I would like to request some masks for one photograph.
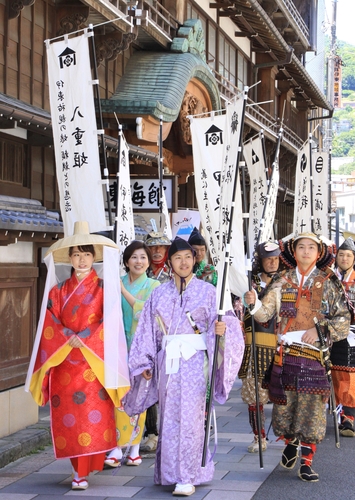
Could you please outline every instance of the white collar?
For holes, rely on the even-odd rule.
[[[258,273],[259,279],[260,279],[260,283],[259,283],[262,288],[266,288],[267,284],[262,280],[261,275],[263,273]]]
[[[351,270],[345,278],[342,277],[341,271],[340,273],[339,268],[336,268],[335,273],[339,279],[340,280],[344,282],[348,282],[352,273],[352,271]]]
[[[302,277],[303,276],[304,276],[303,284],[304,283],[305,283],[310,275],[311,275],[316,268],[316,266],[314,266],[310,272],[307,275],[302,275],[299,270],[297,265],[296,269],[296,273],[299,285],[301,283]]]

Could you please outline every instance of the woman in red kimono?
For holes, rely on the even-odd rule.
[[[102,256],[102,245],[116,246],[112,241],[101,236],[90,235],[87,230],[87,234],[77,234],[61,240],[60,251],[63,255],[64,248],[73,269],[71,277],[53,287],[49,292],[48,301],[29,386],[31,393],[38,404],[43,405],[50,401],[51,417],[51,430],[56,458],[70,458],[73,468],[72,489],[84,490],[89,486],[86,477],[91,471],[103,469],[106,452],[116,446],[116,436],[114,412],[127,388],[109,387],[105,383],[105,353],[107,349],[104,340],[104,295],[103,280],[99,278],[92,265],[99,252]],[[119,385],[130,385],[127,381],[128,371],[123,367],[124,382]],[[54,253],[54,259],[59,262],[56,253],[57,243],[48,251]],[[127,355],[124,351],[122,359]],[[119,287],[118,273],[117,282]]]

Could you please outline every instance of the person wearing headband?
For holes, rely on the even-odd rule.
[[[121,399],[129,387],[129,375],[126,363],[127,349],[124,335],[119,297],[119,278],[114,275],[115,268],[119,270],[119,251],[115,243],[107,238],[89,233],[88,223],[84,221],[75,222],[74,234],[61,239],[49,248],[45,260],[48,266],[48,272],[45,292],[38,329],[25,388],[29,389],[38,405],[44,405],[49,401],[51,413],[51,428],[55,458],[70,458],[73,469],[72,490],[86,490],[89,484],[87,477],[92,471],[103,469],[106,453],[116,445],[115,408],[121,405]],[[54,263],[62,264],[61,269],[67,264],[69,278],[50,288],[49,283],[55,282]],[[102,260],[105,289],[93,265]],[[104,305],[107,299],[114,310],[105,318]],[[103,335],[107,328],[111,335]],[[70,264],[73,272],[70,277]]]
[[[355,429],[354,425],[355,411],[355,272],[354,268],[355,262],[355,246],[354,242],[351,238],[347,238],[338,249],[336,260],[336,268],[335,272],[342,283],[345,290],[346,297],[351,315],[351,322],[349,334],[347,338],[333,344],[330,357],[332,364],[332,377],[337,405],[341,405],[341,421],[339,427],[339,434],[345,437],[355,437]]]
[[[195,251],[195,255],[196,257],[194,266],[193,271],[195,273],[196,277],[205,281],[209,282],[215,286],[217,285],[217,272],[215,269],[215,267],[207,262],[207,248],[206,241],[195,226],[189,237],[188,242]]]
[[[160,423],[154,475],[154,483],[164,485],[174,485],[173,495],[188,496],[194,493],[197,485],[212,480],[215,467],[208,451],[206,466],[201,467],[205,426],[205,408],[208,391],[208,375],[211,371],[216,335],[220,335],[219,356],[213,398],[220,403],[225,402],[238,372],[243,354],[244,342],[239,321],[231,310],[218,321],[216,306],[216,289],[210,283],[197,279],[193,272],[195,252],[188,242],[178,237],[173,240],[168,253],[169,262],[173,275],[173,279],[154,290],[144,306],[131,347],[129,361],[132,389],[125,398],[125,409],[130,414],[139,413],[159,399]]]
[[[350,324],[350,316],[341,284],[330,268],[335,259],[335,249],[333,244],[313,233],[302,233],[280,242],[280,258],[290,269],[270,285],[266,294],[261,301],[255,298],[255,291],[249,291],[244,296],[244,302],[252,307],[250,312],[258,322],[263,323],[270,320],[277,312],[280,318],[280,324],[277,347],[272,364],[264,380],[264,387],[269,388],[269,399],[273,402],[272,423],[274,434],[284,440],[285,444],[280,465],[287,469],[293,469],[297,462],[299,445],[301,449],[301,463],[298,475],[304,482],[317,482],[320,476],[312,469],[312,463],[316,450],[317,444],[323,440],[326,430],[326,406],[330,393],[330,387],[323,361],[318,334],[315,324],[314,317],[318,321],[325,335],[329,335],[329,340],[335,343],[347,338]]]
[[[248,453],[257,453],[259,450],[259,436],[257,424],[257,415],[254,362],[252,348],[252,322],[250,313],[248,308],[244,308],[243,315],[245,339],[245,350],[241,367],[238,375],[242,382],[241,396],[244,403],[248,404],[249,422],[251,426],[254,436],[253,442],[248,446]],[[265,429],[265,422],[264,405],[268,403],[269,398],[268,391],[262,388],[262,380],[265,372],[268,368],[273,358],[276,346],[277,320],[276,313],[268,322],[264,323],[255,322],[255,335],[258,365],[257,367],[258,379],[259,410],[261,425],[261,443],[262,451],[267,450],[267,445]],[[255,250],[254,256],[252,273],[253,277],[253,286],[260,300],[265,295],[271,282],[277,278],[280,265],[280,248],[277,242],[269,241],[258,244]],[[236,301],[233,306],[236,307]]]

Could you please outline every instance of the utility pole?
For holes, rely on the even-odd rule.
[[[330,45],[330,53],[328,57],[327,72],[327,99],[333,107],[334,105],[334,87],[335,79],[334,75],[335,71],[335,62],[337,57],[336,50],[336,24],[337,0],[332,0],[331,28]],[[326,133],[323,145],[324,150],[328,153],[328,177],[329,181],[328,198],[329,230],[330,238],[332,238],[332,222],[335,218],[331,216],[333,213],[332,209],[331,170],[331,159],[332,143],[333,131],[332,118],[328,118],[325,122]],[[336,224],[335,235],[338,247],[339,241],[339,214],[337,209],[335,215]]]
[[[334,83],[335,61],[337,57],[336,50],[336,20],[337,4],[337,0],[332,0],[332,9],[331,30],[330,49],[330,53],[328,57],[327,74],[327,99],[334,107]],[[325,148],[328,152],[330,150],[332,143],[332,119],[326,120],[326,127],[327,131]]]

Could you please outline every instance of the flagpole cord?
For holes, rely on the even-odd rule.
[[[126,15],[121,15],[123,16],[118,16],[117,18],[100,23],[95,25],[91,25],[92,29],[117,21],[122,20],[126,23],[131,27],[134,27],[133,23],[129,22],[126,18],[132,16]],[[70,35],[74,35],[80,33],[80,32],[84,32],[89,28],[85,27],[75,31],[73,31],[67,34],[59,35],[59,36],[44,40],[44,43],[47,44],[54,41],[67,37]]]
[[[113,226],[111,206],[110,200],[109,185],[109,173],[107,164],[107,160],[105,144],[103,118],[102,113],[100,96],[99,91],[99,86],[97,82],[94,86],[94,91],[96,95],[96,99],[98,108],[98,113],[99,127],[101,142],[101,150],[103,162],[102,171],[104,179],[108,181],[106,185],[106,196],[108,215],[109,222],[109,226],[112,227]],[[91,36],[91,43],[93,60],[94,80],[95,81],[99,82],[98,76],[97,63],[95,44],[94,37],[95,36]],[[90,33],[93,33],[93,25],[90,24],[89,27]],[[111,239],[114,239],[114,235],[111,229],[110,234]]]

